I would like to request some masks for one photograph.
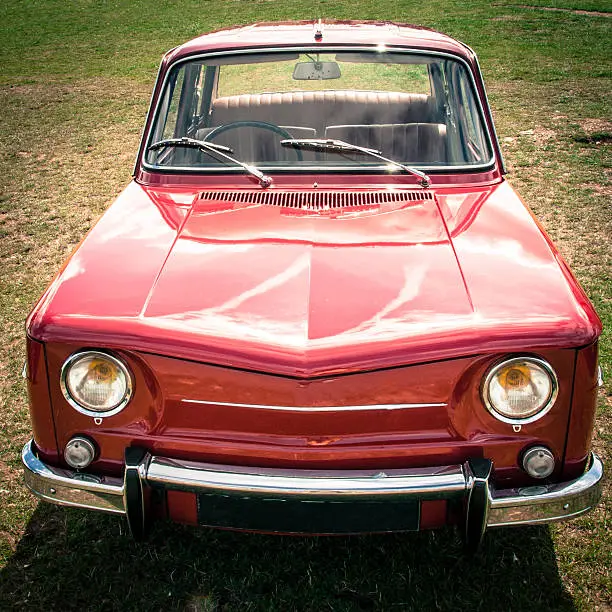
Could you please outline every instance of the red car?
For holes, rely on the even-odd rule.
[[[477,59],[468,46],[432,30],[391,23],[266,23],[213,32],[173,49],[163,57],[132,180],[64,265],[27,320],[27,365],[33,436],[22,452],[27,487],[48,502],[126,515],[133,536],[142,538],[153,518],[252,531],[320,534],[416,530],[457,524],[474,549],[488,527],[540,523],[574,517],[591,509],[601,496],[602,462],[589,450],[598,382],[597,343],[602,326],[591,304],[546,234],[507,182]]]

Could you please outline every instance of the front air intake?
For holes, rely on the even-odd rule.
[[[282,207],[292,209],[314,211],[379,207],[400,207],[408,203],[435,199],[432,192],[423,190],[387,191],[380,190],[372,191],[358,191],[354,192],[314,190],[304,191],[292,191],[255,190],[251,191],[223,191],[201,192],[200,200],[215,202],[221,202],[236,203],[237,207],[257,205]]]

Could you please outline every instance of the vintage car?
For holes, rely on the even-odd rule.
[[[476,548],[488,527],[533,524],[574,517],[592,509],[601,495],[602,462],[589,450],[598,383],[597,344],[602,326],[591,304],[546,234],[504,178],[505,170],[476,56],[468,46],[430,29],[391,23],[349,22],[260,23],[206,34],[168,52],[162,61],[131,182],[87,235],[28,316],[26,369],[34,437],[22,450],[26,484],[38,497],[53,503],[126,515],[133,537],[143,538],[152,520],[161,517],[184,523],[263,532],[326,534],[403,531],[458,525],[470,548]]]

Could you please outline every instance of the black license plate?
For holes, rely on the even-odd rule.
[[[211,494],[199,494],[197,498],[198,522],[202,525],[268,532],[318,534],[341,534],[404,531],[415,531],[419,530],[420,512],[420,501],[415,499],[398,501],[315,501],[264,499],[255,497],[223,496]]]

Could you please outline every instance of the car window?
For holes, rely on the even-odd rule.
[[[369,88],[382,91],[394,91],[430,94],[430,85],[427,65],[387,63],[343,62],[340,54],[301,54],[297,60],[251,65],[229,65],[220,67],[218,91],[218,96],[229,96],[249,93],[303,91],[325,91],[331,87],[335,90],[361,90],[367,83]],[[298,80],[293,78],[296,63],[310,63],[313,59],[317,62],[337,62],[340,66],[340,76],[333,79]]]
[[[174,136],[174,131],[177,124],[179,104],[181,98],[180,94],[184,85],[185,75],[185,71],[183,70],[177,72],[175,82],[173,88],[173,95],[170,96],[170,101],[165,120],[162,134],[163,138],[170,138]]]
[[[468,70],[460,62],[441,57],[395,52],[341,52],[320,54],[305,52],[230,55],[183,63],[172,70],[167,78],[148,144],[171,138],[189,138],[228,146],[241,161],[270,169],[317,170],[362,169],[380,166],[380,161],[363,155],[332,152],[300,151],[280,145],[283,139],[334,139],[379,151],[389,158],[418,167],[440,169],[456,166],[483,165],[492,161],[492,151]],[[229,162],[209,152],[178,147],[161,148],[147,152],[145,160],[151,166],[224,171]]]

